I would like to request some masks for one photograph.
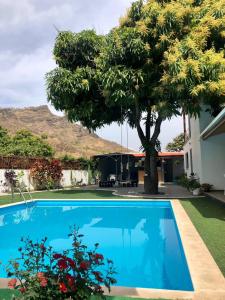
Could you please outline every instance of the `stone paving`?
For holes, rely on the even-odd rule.
[[[159,188],[159,194],[157,195],[149,195],[144,193],[144,186],[142,185],[137,186],[139,187],[124,187],[104,188],[100,188],[97,186],[87,186],[82,189],[89,190],[93,190],[91,189],[109,191],[113,190],[114,191],[114,195],[121,196],[132,197],[130,198],[136,197],[141,198],[160,199],[189,198],[193,197],[191,193],[187,191],[188,190],[178,185],[171,183],[160,183]]]
[[[207,195],[224,203],[225,203],[225,195],[224,191],[212,191],[208,193],[204,193]]]

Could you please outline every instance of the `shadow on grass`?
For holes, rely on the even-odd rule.
[[[112,195],[112,191],[104,191],[88,190],[62,190],[60,191],[53,191],[52,193],[56,194],[57,195],[61,195],[59,194],[66,195],[77,195],[81,194],[90,196],[91,195],[98,197],[103,197],[101,198],[110,197],[116,197]]]
[[[20,293],[18,291],[7,289],[0,289],[0,299],[3,300],[12,300],[14,296],[19,297]],[[109,296],[105,297],[106,300],[141,300],[140,298],[136,298],[120,297],[112,296]],[[103,298],[94,296],[89,300],[102,300]],[[156,299],[148,299],[151,300],[158,300]],[[167,300],[165,299],[160,299],[163,300]]]
[[[182,199],[180,199],[180,200],[187,209],[190,204],[205,218],[211,218],[220,220],[225,221],[225,204],[219,201],[209,197],[202,197],[202,198]]]

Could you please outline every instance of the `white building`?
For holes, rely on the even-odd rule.
[[[225,170],[225,108],[214,118],[207,112],[202,112],[200,117],[196,119],[191,117],[189,120],[189,137],[184,147],[185,159],[185,171],[189,177],[190,173],[195,173],[200,180],[200,183],[208,183],[213,185],[213,189],[218,190],[223,190],[225,186],[225,176],[224,178]]]

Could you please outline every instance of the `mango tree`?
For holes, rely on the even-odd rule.
[[[55,42],[54,55],[58,67],[47,74],[47,85],[48,99],[57,109],[65,112],[69,120],[74,122],[79,121],[91,131],[113,122],[122,123],[127,121],[132,128],[136,128],[145,154],[145,177],[144,188],[147,193],[158,193],[157,156],[159,145],[159,137],[162,121],[185,112],[198,117],[202,108],[202,104],[206,104],[213,114],[217,113],[224,102],[225,88],[225,78],[224,39],[225,35],[224,22],[225,9],[223,0],[214,1],[210,0],[180,0],[174,1],[150,0],[134,2],[128,12],[120,21],[120,25],[112,30],[105,36],[99,36],[92,30],[83,31],[79,33],[65,32],[59,32]]]

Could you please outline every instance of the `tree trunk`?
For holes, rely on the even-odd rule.
[[[152,113],[151,109],[148,110],[147,115],[145,119],[145,135],[141,127],[142,113],[140,112],[138,99],[136,99],[136,121],[135,119],[137,131],[142,145],[145,150],[145,158],[144,173],[145,171],[144,180],[144,189],[145,193],[150,194],[158,194],[158,183],[157,160],[157,156],[156,145],[159,134],[160,134],[161,124],[163,120],[159,114],[155,121],[154,126],[154,131],[151,137],[152,117]]]
[[[150,194],[158,194],[158,181],[157,162],[157,153],[154,149],[154,153],[152,154],[151,155],[150,151],[146,151],[145,156],[145,161],[144,170],[145,174],[144,179],[144,189],[145,193]]]

